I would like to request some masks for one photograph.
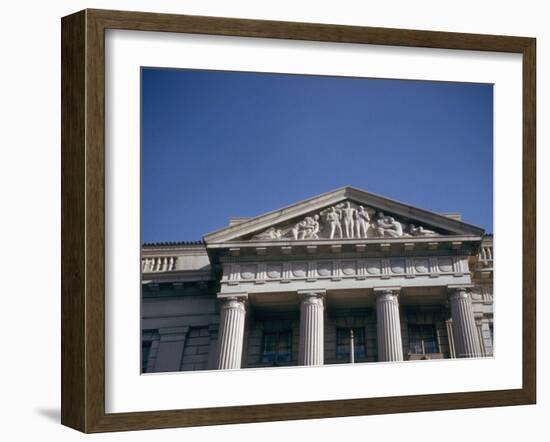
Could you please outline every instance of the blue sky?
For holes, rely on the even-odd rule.
[[[436,212],[460,212],[464,220],[493,232],[493,85],[460,83],[289,75],[278,74],[143,68],[142,73],[142,242],[198,240],[205,234],[226,226],[230,217],[255,216],[346,185],[352,186]]]

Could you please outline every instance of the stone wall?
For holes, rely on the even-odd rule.
[[[219,320],[219,302],[214,288],[205,285],[189,284],[178,286],[162,285],[144,288],[142,308],[142,333],[145,351],[150,355],[144,362],[145,372],[161,372],[215,369],[217,361],[217,343]],[[299,311],[267,312],[256,312],[252,308],[247,314],[242,366],[247,368],[298,365],[299,335]],[[328,306],[325,315],[324,344],[324,364],[348,363],[350,358],[337,358],[337,328],[358,328],[363,330],[366,350],[365,357],[356,358],[356,363],[378,361],[375,308],[349,309],[335,309]],[[401,329],[404,359],[422,359],[419,355],[409,354],[409,325],[414,324],[434,324],[438,349],[437,354],[429,354],[430,358],[450,358],[453,354],[450,339],[448,305],[400,305]],[[479,338],[482,344],[482,356],[493,356],[493,294],[491,285],[478,285],[472,289],[471,295]],[[264,334],[290,330],[292,335],[290,360],[276,363],[261,360]]]
[[[152,341],[149,359],[146,372],[167,372],[189,370],[214,369],[216,362],[216,344],[219,320],[219,307],[215,292],[208,288],[202,289],[192,286],[179,288],[161,286],[157,289],[144,289],[142,304],[142,336]],[[155,340],[149,337],[156,336]]]

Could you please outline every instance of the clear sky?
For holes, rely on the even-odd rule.
[[[435,212],[461,212],[463,220],[493,232],[493,85],[460,83],[289,75],[278,74],[160,69],[147,68],[142,70],[142,242],[198,240],[205,234],[226,226],[230,217],[255,216],[346,185],[352,186]]]

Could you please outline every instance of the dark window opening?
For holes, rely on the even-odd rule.
[[[152,341],[150,340],[142,340],[142,344],[141,355],[142,356],[141,363],[142,373],[146,373],[150,354],[150,352],[152,345]]]
[[[336,356],[338,360],[344,360],[351,361],[351,331],[353,331],[354,357],[356,361],[365,358],[367,354],[366,353],[365,339],[364,328],[356,327],[352,328],[337,328],[336,333]]]
[[[292,331],[280,331],[278,332],[264,332],[261,359],[261,363],[271,363],[275,365],[282,363],[287,363],[291,362],[292,354]]]
[[[433,324],[413,324],[408,326],[409,340],[409,354],[420,354],[437,353],[439,352],[435,327]]]

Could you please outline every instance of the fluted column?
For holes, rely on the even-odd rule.
[[[449,299],[452,319],[453,333],[456,356],[461,358],[481,357],[481,349],[472,306],[470,295],[466,288],[462,287],[450,288]]]
[[[300,311],[300,330],[299,361],[300,365],[324,365],[324,292],[298,292],[301,298]]]
[[[221,305],[220,322],[218,338],[218,360],[217,369],[240,369],[242,356],[246,309],[246,296],[236,296],[221,299]]]
[[[398,294],[398,289],[383,289],[374,291],[377,292],[376,303],[377,325],[378,360],[381,361],[403,361],[403,352],[399,311]]]

